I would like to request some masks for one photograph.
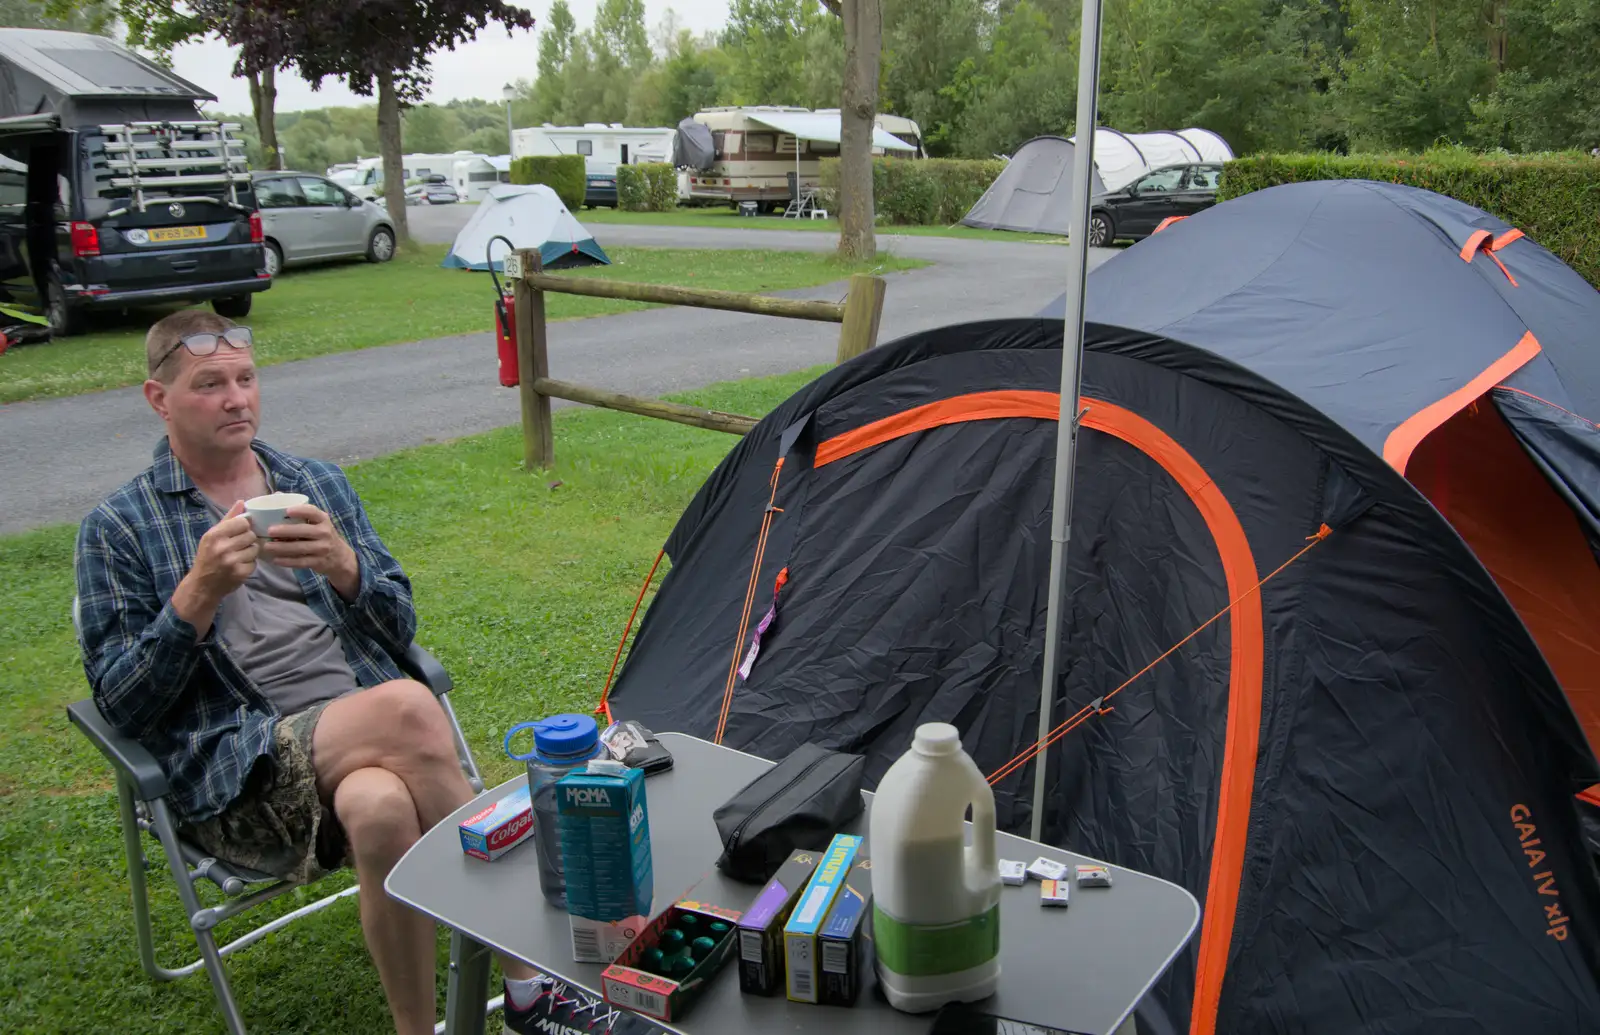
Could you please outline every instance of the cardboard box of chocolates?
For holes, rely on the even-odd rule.
[[[688,899],[677,902],[652,921],[602,975],[602,991],[608,1002],[663,1021],[676,1021],[684,1015],[734,953],[738,941],[737,926],[741,912]]]

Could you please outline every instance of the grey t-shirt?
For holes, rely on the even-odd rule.
[[[224,598],[213,621],[229,653],[267,698],[286,716],[354,690],[358,684],[335,631],[306,604],[295,570],[279,566],[261,556],[247,582]],[[207,498],[207,505],[215,521],[221,521],[227,510]]]

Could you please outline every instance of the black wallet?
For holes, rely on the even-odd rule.
[[[832,837],[864,810],[861,788],[864,770],[864,756],[831,751],[808,743],[788,756],[785,760],[758,777],[715,811],[714,818],[724,849],[717,865],[731,878],[754,884],[766,883],[795,849],[825,850]]]

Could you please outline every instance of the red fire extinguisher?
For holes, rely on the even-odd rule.
[[[495,302],[499,381],[502,386],[515,387],[519,385],[519,372],[516,335],[515,299],[513,294],[507,293],[498,296]]]
[[[509,284],[503,286],[495,273],[495,267],[491,256],[486,256],[495,294],[495,325],[499,382],[502,386],[515,387],[519,385],[519,367],[516,336],[515,300]],[[490,239],[489,246],[496,240],[504,241],[509,248],[512,242],[499,235]]]

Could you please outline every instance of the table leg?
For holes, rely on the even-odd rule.
[[[445,1011],[445,1032],[449,1035],[484,1035],[491,967],[491,952],[487,947],[459,931],[451,931],[451,960],[447,986],[447,999]]]

